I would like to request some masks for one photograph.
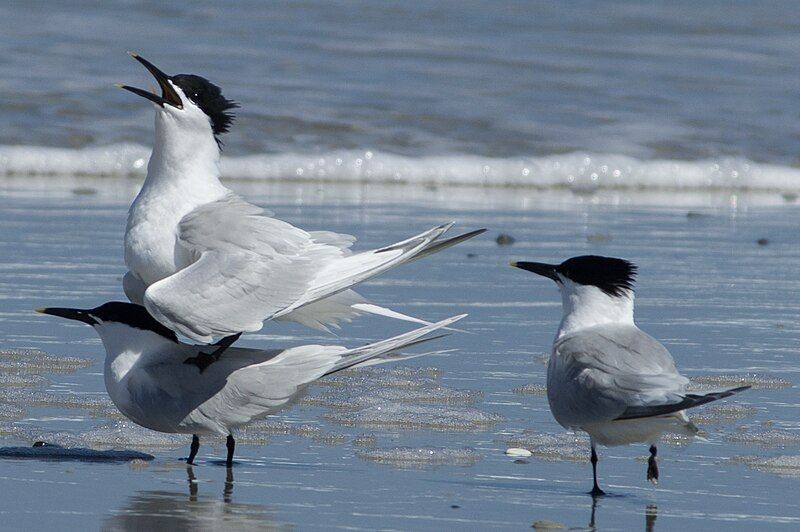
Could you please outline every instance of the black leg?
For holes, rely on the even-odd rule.
[[[235,445],[235,441],[232,435],[229,434],[226,441],[227,455],[226,466],[230,468],[233,464],[233,460]]]
[[[657,484],[659,473],[656,459],[657,453],[657,449],[655,445],[652,445],[649,450],[650,452],[650,456],[648,459],[647,480],[652,482],[653,484]]]
[[[213,345],[217,347],[213,352],[209,353],[200,352],[197,356],[188,358],[183,362],[186,364],[196,365],[202,374],[208,366],[219,360],[220,356],[234,343],[239,339],[242,333],[237,333],[237,334],[225,337]]]
[[[597,480],[597,465],[598,459],[594,443],[591,443],[591,461],[593,469],[593,488],[590,494],[594,497],[606,495],[604,491],[600,489]]]
[[[241,332],[236,334],[225,337],[220,340],[213,345],[217,347],[210,355],[216,359],[217,361],[224,352],[228,348],[239,339],[242,333]]]
[[[191,444],[190,449],[190,454],[187,460],[187,464],[192,464],[198,452],[199,448],[199,439],[197,435],[193,435]]]

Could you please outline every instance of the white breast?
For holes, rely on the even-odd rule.
[[[150,178],[148,173],[148,179],[130,208],[125,236],[125,262],[129,269],[148,286],[179,271],[196,260],[178,242],[180,221],[187,214],[200,206],[218,199],[228,193],[227,189],[219,183],[215,186],[210,186],[206,183],[191,184],[177,179],[162,181]]]
[[[163,411],[163,406],[168,398],[157,382],[151,379],[147,373],[141,370],[142,366],[159,361],[165,357],[164,353],[173,353],[179,360],[183,355],[177,344],[155,333],[132,328],[118,323],[110,322],[94,326],[103,341],[106,352],[104,368],[104,381],[109,397],[122,414],[136,423],[147,428],[163,432],[176,432],[174,424],[164,417],[151,414]]]
[[[188,256],[178,243],[178,224],[184,216],[199,206],[217,200],[229,192],[219,181],[219,150],[209,127],[197,127],[197,123],[184,124],[169,113],[156,112],[154,148],[148,163],[147,176],[140,192],[130,208],[125,238],[125,262],[129,269],[148,286],[175,273],[196,259]]]

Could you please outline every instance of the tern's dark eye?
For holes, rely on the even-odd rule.
[[[171,81],[182,90],[187,97],[194,103],[210,118],[214,135],[218,135],[227,132],[234,119],[234,115],[227,111],[239,107],[237,103],[227,99],[223,96],[219,87],[200,76],[180,74],[172,77]]]

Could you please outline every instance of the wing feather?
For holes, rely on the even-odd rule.
[[[452,224],[440,226],[386,248],[354,254],[349,249],[354,240],[352,236],[323,231],[309,233],[272,217],[269,213],[231,193],[220,200],[201,206],[185,216],[179,224],[178,246],[193,261],[180,271],[149,286],[145,292],[142,302],[154,318],[172,330],[198,342],[211,343],[215,338],[260,330],[263,321],[288,314],[347,290],[353,285],[407,261],[436,241]],[[340,300],[295,314],[298,321],[320,327],[333,324],[359,312],[342,310]]]
[[[195,260],[190,265],[173,275],[151,285],[144,294],[143,304],[155,318],[169,328],[196,341],[208,343],[217,337],[259,330],[263,321],[292,305],[306,293],[320,266],[345,256],[347,249],[332,244],[350,246],[353,237],[324,232],[310,234],[287,223],[270,217],[266,211],[231,194],[220,200],[203,206],[184,216],[179,225],[179,245]]]
[[[556,342],[548,370],[548,396],[554,416],[564,426],[573,428],[616,419],[629,408],[681,402],[688,380],[677,372],[672,357],[662,344],[633,325],[605,326],[585,329],[560,339]]]

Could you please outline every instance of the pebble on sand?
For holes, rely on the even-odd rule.
[[[705,214],[697,211],[689,211],[686,215],[688,219],[693,219],[702,218],[706,216]]]
[[[611,235],[604,233],[595,233],[589,234],[586,238],[588,243],[602,243],[611,241],[612,239]]]
[[[516,239],[510,235],[502,233],[496,237],[495,242],[500,246],[507,246],[511,245],[515,243]]]
[[[552,521],[543,520],[539,520],[533,523],[532,528],[539,530],[563,530],[567,528],[566,526],[560,523]]]

